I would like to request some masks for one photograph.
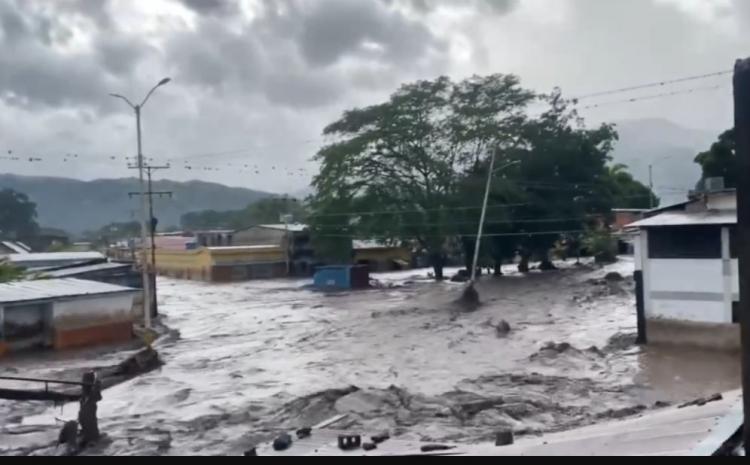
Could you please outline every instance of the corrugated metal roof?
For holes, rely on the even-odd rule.
[[[17,254],[29,254],[29,250],[25,249],[21,244],[9,241],[3,241],[2,244],[4,246],[8,249],[16,253]]]
[[[45,300],[60,298],[104,294],[131,292],[138,292],[137,289],[86,280],[68,278],[64,279],[36,280],[32,281],[20,281],[0,284],[0,304]]]
[[[44,272],[45,277],[60,278],[78,275],[91,272],[112,270],[121,269],[127,269],[132,268],[132,264],[112,263],[103,263],[94,265],[80,266],[73,267],[57,270]]]
[[[303,232],[309,229],[308,225],[295,223],[290,223],[288,226],[288,232]],[[267,224],[265,225],[258,225],[257,227],[276,230],[287,231],[287,225],[283,224]]]
[[[736,211],[716,210],[707,210],[709,211],[698,212],[670,211],[626,225],[627,228],[642,228],[666,226],[712,225],[737,224],[737,216]]]
[[[29,263],[37,261],[39,262],[62,261],[88,261],[92,260],[105,259],[105,257],[102,253],[93,251],[88,251],[86,252],[62,252],[40,253],[14,254],[8,255],[8,260],[13,263],[20,262],[25,262]]]

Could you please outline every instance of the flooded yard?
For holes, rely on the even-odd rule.
[[[604,269],[566,265],[559,271],[521,275],[508,266],[504,278],[484,277],[478,287],[484,306],[467,314],[454,303],[464,285],[429,281],[426,269],[377,275],[379,289],[330,295],[308,289],[309,280],[276,280],[220,285],[160,279],[160,307],[165,323],[176,332],[156,345],[166,364],[162,369],[107,390],[99,407],[100,428],[108,436],[91,454],[238,454],[282,429],[309,426],[337,414],[348,414],[343,426],[356,430],[390,430],[392,434],[430,441],[478,442],[492,438],[497,430],[512,429],[518,434],[537,434],[634,414],[653,407],[657,401],[675,403],[739,387],[739,360],[733,355],[674,349],[637,348],[633,343],[636,328],[631,261],[627,259]],[[0,454],[53,454],[58,427],[54,419],[74,419],[78,406],[52,407],[48,405],[0,401]],[[126,348],[117,352],[50,354],[0,360],[0,373],[28,376],[62,376],[80,368],[112,364],[128,353]],[[627,278],[621,282],[604,281],[605,274],[615,270]],[[511,331],[498,330],[504,320]]]

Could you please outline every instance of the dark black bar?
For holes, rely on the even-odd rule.
[[[20,401],[41,401],[64,402],[72,402],[80,400],[81,396],[80,394],[72,394],[49,391],[15,390],[17,389],[0,389],[0,399]]]
[[[746,449],[750,443],[750,289],[750,59],[736,61],[734,75],[734,93],[735,115],[736,147],[738,178],[737,207],[738,219],[740,300],[739,307],[741,331],[742,353],[742,372],[744,416],[744,442]]]
[[[644,295],[643,274],[642,270],[637,270],[634,272],[637,318],[637,335],[636,344],[643,345],[647,343],[647,330],[646,326],[645,303]]]

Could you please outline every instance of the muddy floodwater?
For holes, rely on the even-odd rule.
[[[735,355],[678,349],[637,348],[633,343],[636,323],[632,280],[633,262],[626,258],[606,268],[566,265],[559,271],[521,275],[508,266],[503,278],[484,277],[478,288],[484,305],[476,312],[464,313],[453,302],[461,292],[463,284],[431,282],[425,269],[376,275],[379,289],[328,295],[308,289],[309,280],[276,280],[220,285],[163,279],[158,283],[164,323],[175,331],[156,344],[166,364],[162,369],[106,390],[99,408],[100,428],[108,436],[91,454],[238,454],[283,429],[308,426],[342,413],[349,414],[340,426],[359,431],[389,430],[392,434],[431,441],[475,442],[492,439],[496,431],[511,429],[521,435],[554,431],[631,415],[669,403],[685,401],[739,387],[739,360]],[[54,454],[58,420],[74,419],[78,407],[0,401],[0,454]],[[113,364],[132,352],[126,350],[32,355],[0,361],[0,374],[68,377],[81,368]],[[609,271],[619,271],[626,280],[609,282],[602,279]]]

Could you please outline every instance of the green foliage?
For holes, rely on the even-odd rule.
[[[232,229],[241,229],[260,224],[280,224],[280,217],[284,214],[291,214],[296,222],[302,222],[306,220],[307,212],[304,204],[293,198],[281,197],[263,199],[250,204],[242,210],[221,211],[209,210],[188,213],[182,216],[181,221],[182,227],[187,230]]]
[[[29,199],[27,195],[11,189],[4,189],[0,191],[0,238],[15,239],[23,239],[35,236],[39,232],[39,227],[36,221],[37,215],[36,204]]]
[[[725,186],[729,188],[736,188],[738,180],[738,167],[736,155],[736,146],[735,133],[734,128],[726,131],[719,136],[718,141],[714,143],[708,151],[698,154],[694,161],[702,167],[702,180],[714,177],[720,177],[724,178]]]
[[[7,264],[0,263],[0,283],[3,283],[20,280],[24,277],[24,273],[23,269]]]
[[[590,255],[594,256],[597,263],[611,263],[616,261],[618,247],[616,238],[612,236],[610,232],[606,230],[598,229],[589,232],[585,237],[583,243]]]
[[[634,209],[648,209],[659,205],[660,199],[646,186],[633,178],[631,174],[625,170],[628,168],[620,163],[610,167],[608,173],[615,208]]]
[[[478,169],[490,151],[510,144],[512,135],[524,120],[523,111],[534,95],[521,88],[515,76],[494,75],[486,77],[474,77],[455,84],[446,77],[404,85],[383,104],[349,111],[324,130],[325,135],[338,140],[320,150],[315,158],[322,164],[320,173],[313,181],[317,193],[313,199],[313,232],[322,237],[337,231],[367,237],[377,237],[392,241],[416,241],[432,258],[437,277],[441,277],[446,245],[452,236],[463,232],[455,214],[462,199],[459,193],[463,174],[471,169]],[[356,215],[334,224],[321,219],[341,202],[368,212],[379,212]]]
[[[456,83],[445,77],[403,85],[386,103],[349,111],[323,131],[333,141],[316,155],[322,167],[313,184],[317,191],[310,202],[313,238],[345,256],[344,242],[354,237],[377,238],[394,243],[418,244],[431,258],[438,278],[448,250],[460,245],[468,262],[473,253],[491,157],[494,152],[496,161],[481,250],[484,265],[491,261],[496,265],[520,250],[525,259],[534,256],[546,261],[549,251],[563,234],[576,238],[616,207],[633,207],[640,195],[647,204],[651,193],[620,167],[610,167],[610,154],[618,135],[610,124],[588,129],[558,90],[551,95],[538,97],[522,88],[516,76],[496,75],[472,78]],[[525,117],[526,106],[536,98],[546,102],[550,108],[536,119]]]

